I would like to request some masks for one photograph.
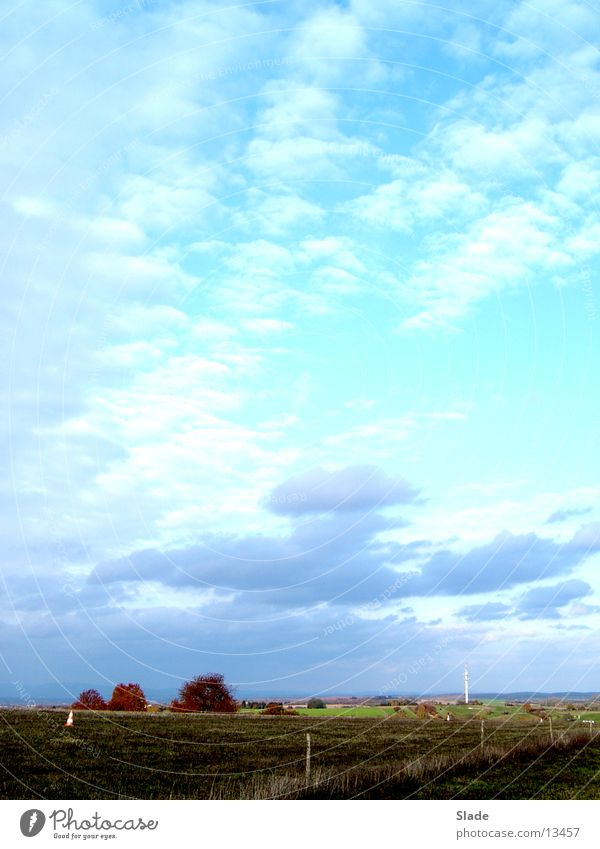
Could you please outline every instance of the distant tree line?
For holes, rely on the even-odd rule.
[[[198,676],[184,683],[179,690],[178,697],[172,700],[170,707],[171,711],[184,713],[201,712],[233,713],[237,711],[238,707],[231,689],[225,682],[223,675],[216,673]],[[75,710],[110,711],[147,711],[148,701],[141,686],[137,683],[117,683],[108,703],[96,689],[83,690],[72,706]]]

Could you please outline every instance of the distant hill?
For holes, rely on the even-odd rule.
[[[49,682],[30,686],[24,682],[19,690],[11,683],[0,683],[0,705],[25,707],[29,704],[52,705],[61,705],[70,704],[81,691],[94,686],[88,682],[69,682],[59,685],[54,682]],[[471,692],[471,698],[480,700],[535,701],[552,699],[578,701],[585,701],[599,697],[598,691],[548,691],[526,690],[509,692]],[[353,700],[362,701],[396,697],[445,701],[453,701],[462,698],[462,693],[392,693],[383,695],[370,692],[360,693],[318,694],[329,702],[339,700],[349,701]],[[235,693],[238,699],[285,701],[302,701],[316,694],[305,692],[293,692],[277,693],[261,691],[243,691],[239,690]],[[144,688],[148,701],[167,704],[176,696],[177,686],[170,688]],[[96,687],[106,698],[110,697],[112,687],[96,683]]]

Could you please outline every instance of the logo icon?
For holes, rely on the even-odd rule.
[[[20,828],[23,835],[27,837],[32,837],[38,835],[44,827],[46,818],[42,811],[38,809],[30,809],[23,813],[20,820]]]

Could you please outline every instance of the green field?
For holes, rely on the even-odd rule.
[[[340,707],[317,708],[295,708],[296,712],[300,715],[321,717],[328,716],[379,717],[386,716],[394,713],[394,709],[390,707],[378,706],[368,706]],[[260,715],[262,710],[258,708],[241,708],[240,714],[247,714]]]
[[[393,708],[374,706],[370,707],[331,708],[321,709],[298,708],[297,711],[300,715],[321,717],[334,716],[359,717],[373,718],[389,716],[394,713]]]
[[[592,720],[596,723],[600,723],[600,712],[588,711],[577,711],[573,713],[577,716],[580,716],[582,720]]]
[[[578,723],[554,723],[554,746],[549,739],[549,729],[529,717],[486,720],[484,746],[480,748],[481,721],[455,719],[451,724],[437,720],[415,720],[380,711],[374,716],[336,716],[333,709],[314,711],[315,715],[292,717],[266,717],[249,714],[223,715],[126,714],[77,712],[73,729],[63,728],[64,713],[47,710],[0,710],[0,798],[98,799],[103,798],[417,798],[600,798],[600,737]],[[311,781],[305,779],[306,733],[311,735]]]

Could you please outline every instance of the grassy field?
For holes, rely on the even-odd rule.
[[[73,729],[63,728],[64,713],[40,710],[0,710],[0,797],[65,799],[138,798],[600,798],[600,738],[577,723],[555,723],[552,746],[547,725],[527,716],[486,719],[484,747],[480,750],[480,721],[465,719],[420,721],[380,711],[372,716],[338,716],[331,709],[300,717],[284,717],[101,713],[78,712]],[[306,733],[312,735],[311,781],[305,782]]]
[[[348,707],[330,707],[318,709],[302,708],[296,708],[297,713],[305,716],[326,717],[336,716],[378,718],[392,715],[396,712],[393,707],[383,706],[359,706]],[[511,716],[524,713],[521,707],[506,708],[503,703],[492,703],[488,705],[476,706],[454,705],[436,707],[437,711],[443,719],[449,711],[452,717],[464,719],[479,717],[481,713],[491,717]],[[415,712],[409,706],[402,706],[399,711],[401,716],[415,719]],[[260,715],[261,710],[257,708],[242,708],[241,713],[247,714]]]
[[[376,706],[370,707],[333,708],[321,709],[298,708],[297,711],[300,715],[321,717],[334,716],[377,718],[388,716],[394,713],[393,708]]]
[[[356,707],[338,707],[316,708],[295,708],[296,712],[300,715],[307,716],[324,717],[329,716],[364,717],[377,717],[381,718],[390,715],[394,713],[394,709],[390,707],[376,706],[358,706]],[[242,709],[239,713],[246,714],[252,714],[256,716],[261,715],[261,709]]]

